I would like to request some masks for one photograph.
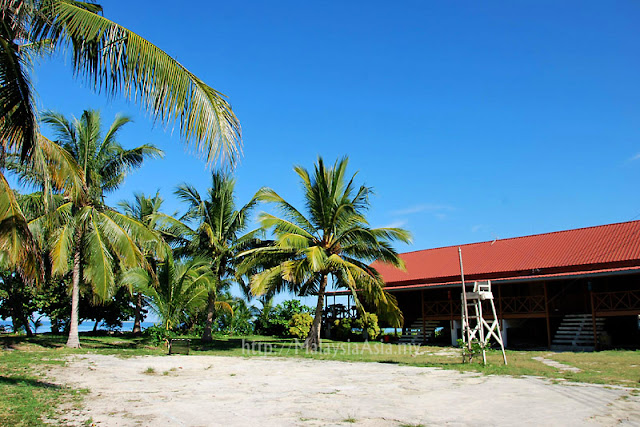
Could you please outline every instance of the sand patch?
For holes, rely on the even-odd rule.
[[[55,368],[48,373],[55,381],[89,389],[85,411],[99,426],[168,426],[251,425],[270,426],[293,425],[305,426],[344,425],[379,426],[422,425],[586,425],[640,425],[640,397],[630,389],[592,385],[553,384],[543,379],[488,376],[436,369],[377,363],[353,363],[292,358],[193,356],[151,356],[122,359],[112,356],[90,354],[74,357],[65,367]]]

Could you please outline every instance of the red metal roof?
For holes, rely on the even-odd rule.
[[[524,276],[536,276],[640,266],[640,221],[627,222],[485,242],[423,250],[401,254],[407,269],[406,273],[389,265],[378,263],[372,265],[381,273],[388,287],[418,284],[441,284],[447,282],[459,281],[460,275],[458,247],[462,250],[465,276],[466,280],[503,279]]]

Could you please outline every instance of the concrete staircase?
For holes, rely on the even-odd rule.
[[[426,340],[432,337],[435,329],[439,326],[439,322],[435,321],[429,320],[425,322],[425,330],[426,331],[422,332],[423,324],[422,318],[418,318],[412,323],[410,327],[406,328],[405,332],[399,339],[398,344],[417,344],[421,343]]]
[[[594,351],[593,321],[591,314],[570,314],[565,315],[560,326],[559,326],[553,339],[551,349],[558,351]],[[599,335],[604,331],[605,318],[596,318],[596,334]]]

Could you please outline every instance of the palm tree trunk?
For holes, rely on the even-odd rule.
[[[136,300],[135,305],[135,314],[133,330],[133,335],[137,335],[141,334],[142,308],[142,293],[136,293],[135,296]]]
[[[203,333],[201,340],[204,342],[213,342],[212,335],[212,324],[214,319],[215,309],[216,295],[215,291],[210,291],[208,295],[208,299],[207,316]]]
[[[79,292],[80,270],[81,260],[80,239],[77,239],[75,252],[74,256],[74,260],[72,280],[73,285],[72,292],[72,303],[70,327],[68,339],[66,346],[70,348],[80,348],[80,344],[78,330],[79,306]]]
[[[315,351],[319,349],[320,345],[320,336],[325,292],[328,280],[328,276],[324,274],[321,277],[320,287],[318,291],[318,299],[312,326],[304,343],[305,349]]]

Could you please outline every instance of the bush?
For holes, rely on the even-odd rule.
[[[144,335],[150,338],[153,344],[157,345],[168,342],[168,340],[178,335],[175,332],[169,331],[161,325],[157,324],[152,326],[145,329],[144,331]]]
[[[355,320],[354,325],[357,328],[362,329],[363,335],[365,340],[369,339],[374,340],[378,337],[380,333],[380,329],[378,323],[378,318],[376,314],[368,313],[364,312],[362,316],[359,317]]]
[[[296,300],[287,300],[272,309],[266,313],[263,312],[258,318],[255,325],[256,333],[267,335],[287,336],[290,334],[289,329],[289,322],[295,314],[306,313],[311,313],[313,308],[302,305],[300,301]]]
[[[336,340],[375,340],[380,334],[380,329],[378,323],[378,318],[376,314],[366,313],[356,318],[343,318],[334,321],[332,332]],[[361,330],[361,333],[354,333],[354,329]]]
[[[333,328],[333,332],[337,340],[347,340],[352,338],[352,318],[343,318],[334,321]]]
[[[305,338],[308,334],[312,326],[313,318],[310,314],[306,313],[297,313],[292,316],[289,322],[289,333],[293,336],[300,339]]]

